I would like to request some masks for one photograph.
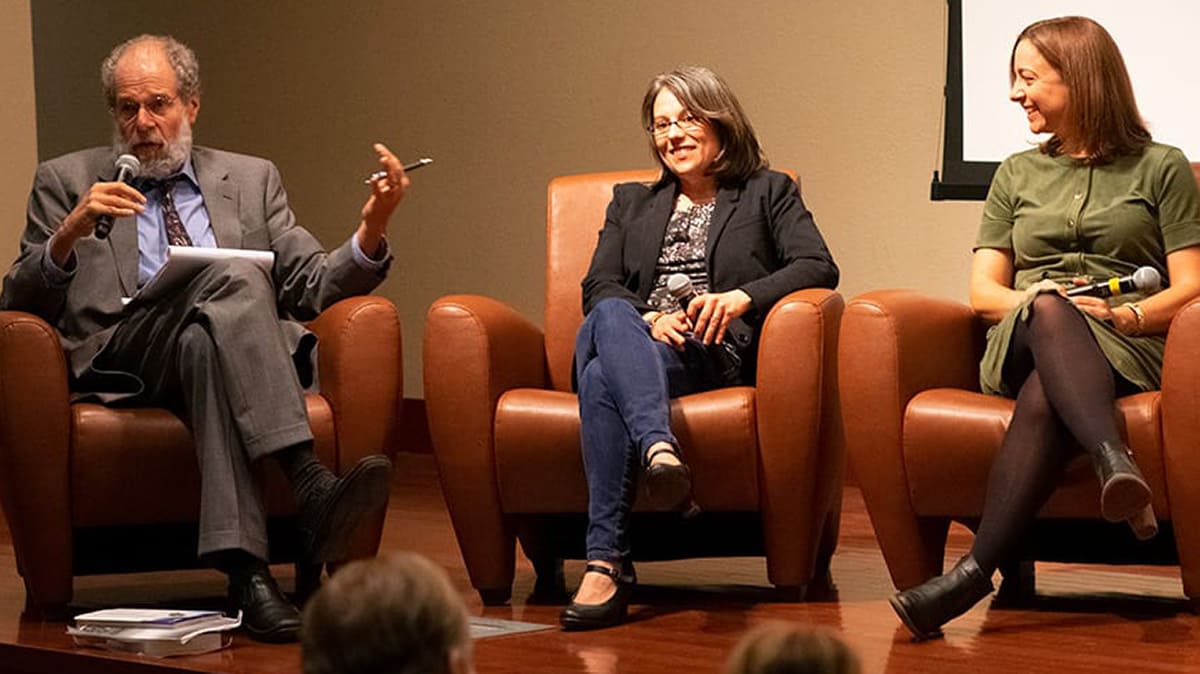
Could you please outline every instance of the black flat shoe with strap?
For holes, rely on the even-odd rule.
[[[623,575],[619,569],[592,563],[588,563],[585,568],[585,573],[600,573],[610,577],[616,585],[616,590],[612,597],[600,604],[580,604],[573,601],[560,613],[560,624],[565,631],[576,631],[598,629],[614,626],[623,622],[627,616],[628,606],[636,579],[631,575]]]
[[[644,482],[647,499],[652,507],[661,510],[679,510],[691,494],[692,485],[688,466],[682,462],[682,457],[676,448],[668,445],[653,449],[646,453],[644,464]],[[653,458],[663,453],[673,454],[680,462],[679,464],[653,463]]]

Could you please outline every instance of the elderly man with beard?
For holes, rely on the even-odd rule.
[[[384,145],[374,145],[383,172],[374,178],[355,234],[328,254],[311,234],[295,224],[276,166],[266,160],[191,145],[191,130],[200,106],[199,65],[191,49],[171,38],[143,35],[117,46],[101,66],[102,85],[115,122],[114,147],[83,150],[44,162],[36,170],[19,257],[4,278],[0,308],[28,311],[57,326],[77,395],[109,403],[162,405],[178,412],[193,433],[202,478],[198,553],[204,562],[228,574],[231,607],[244,612],[244,625],[253,638],[266,641],[295,641],[300,627],[299,613],[280,591],[268,569],[266,518],[250,465],[266,457],[276,460],[295,487],[304,557],[312,563],[340,559],[359,519],[386,504],[391,466],[385,456],[369,456],[339,479],[315,459],[302,392],[311,383],[315,338],[296,321],[309,319],[341,298],[369,292],[382,281],[391,260],[384,233],[391,215],[409,185],[400,163]],[[176,290],[157,299],[138,299],[137,292],[165,262],[168,244],[270,250],[276,255],[272,275],[236,258],[210,265]],[[143,168],[134,185],[110,181],[116,156],[133,153]],[[109,238],[93,236],[100,217],[115,218]]]

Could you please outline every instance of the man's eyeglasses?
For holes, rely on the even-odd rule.
[[[153,117],[163,117],[170,109],[178,98],[168,95],[160,94],[152,97],[144,102],[128,99],[118,101],[112,111],[115,117],[123,122],[128,122],[137,117],[139,110],[144,107]]]
[[[697,130],[705,123],[705,120],[690,113],[683,114],[683,116],[676,120],[656,119],[646,130],[655,136],[666,136],[672,126],[678,126],[680,131],[686,133]]]

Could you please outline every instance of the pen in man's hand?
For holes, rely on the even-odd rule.
[[[403,170],[406,172],[412,171],[427,165],[433,163],[433,158],[423,157],[414,162],[403,166]],[[387,177],[388,173],[384,169],[373,173],[363,182],[366,184],[370,184],[375,180]]]

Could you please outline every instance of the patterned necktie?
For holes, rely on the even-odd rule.
[[[173,188],[180,176],[172,176],[161,182],[163,193],[161,201],[163,214],[165,222],[169,246],[192,246],[193,244],[188,233],[176,208],[173,196]]]

